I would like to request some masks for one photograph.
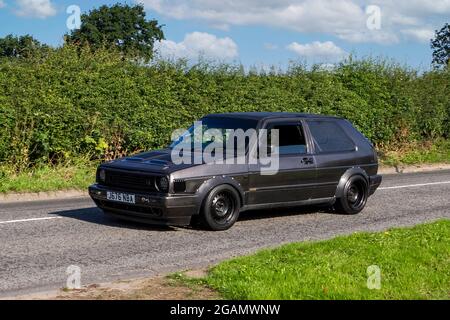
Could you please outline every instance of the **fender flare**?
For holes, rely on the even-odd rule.
[[[220,185],[225,185],[225,184],[229,185],[235,189],[239,195],[240,205],[241,209],[244,204],[244,191],[240,183],[237,182],[234,178],[226,176],[213,176],[202,183],[197,190],[197,214],[199,214],[204,200],[210,191],[214,188]]]
[[[353,167],[349,169],[341,176],[341,177],[336,190],[335,194],[335,198],[339,198],[343,196],[344,188],[348,180],[352,177],[356,175],[362,176],[366,183],[367,188],[369,188],[369,177],[366,172],[362,168],[358,167]]]

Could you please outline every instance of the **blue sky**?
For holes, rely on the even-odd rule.
[[[166,40],[158,45],[160,55],[167,57],[187,57],[194,60],[200,55],[212,59],[241,62],[245,65],[265,66],[270,65],[285,66],[290,59],[311,62],[333,63],[352,53],[359,57],[371,56],[392,58],[401,63],[421,69],[427,69],[432,61],[429,40],[435,30],[450,20],[450,0],[425,1],[421,0],[362,0],[219,0],[142,0],[149,18],[154,18],[164,25]],[[65,22],[69,16],[66,12],[68,5],[78,5],[83,12],[104,4],[112,4],[118,1],[106,1],[0,0],[0,36],[29,34],[44,42],[54,46],[61,45],[63,36],[68,30]],[[131,4],[138,1],[128,0]]]

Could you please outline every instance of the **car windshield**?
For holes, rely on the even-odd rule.
[[[194,142],[201,142],[202,151],[212,142],[223,144],[223,148],[226,148],[227,141],[228,141],[232,132],[239,129],[243,130],[245,132],[249,129],[256,129],[258,121],[257,120],[232,118],[222,117],[224,118],[216,117],[205,117],[200,120],[201,126],[193,125],[168,147],[173,149],[173,148],[184,141],[191,141],[191,149],[194,150]],[[248,139],[246,139],[246,145],[248,144]],[[190,138],[190,140],[186,140],[186,138]]]

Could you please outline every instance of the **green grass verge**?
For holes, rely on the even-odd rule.
[[[328,241],[289,244],[276,249],[264,250],[253,255],[226,261],[211,269],[206,281],[208,285],[219,292],[225,299],[407,299],[450,299],[450,220],[443,220],[434,223],[422,225],[411,228],[394,229],[378,233],[356,233],[352,235],[339,237]],[[367,268],[372,265],[378,266],[381,271],[381,289],[368,289],[367,284],[368,277]]]
[[[51,167],[49,166],[41,166],[31,169],[25,170],[19,173],[17,173],[6,167],[0,167],[0,193],[17,192],[35,192],[74,189],[86,190],[89,184],[92,184],[95,180],[96,165],[92,163],[78,163],[75,165],[64,165]]]
[[[450,163],[450,140],[441,139],[431,143],[414,143],[407,145],[403,148],[399,148],[398,150],[392,150],[384,152],[380,152],[380,160],[383,165],[391,166],[400,165],[432,164],[435,163]]]

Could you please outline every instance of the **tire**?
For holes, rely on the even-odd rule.
[[[345,185],[343,190],[342,197],[338,198],[335,204],[335,208],[338,213],[345,214],[357,214],[363,210],[367,202],[368,196],[368,186],[366,181],[361,175],[356,175],[349,178]]]
[[[228,185],[220,185],[211,190],[205,199],[203,203],[200,215],[200,219],[203,225],[207,228],[214,231],[220,231],[229,229],[238,220],[240,209],[240,200],[239,195],[235,189]]]

